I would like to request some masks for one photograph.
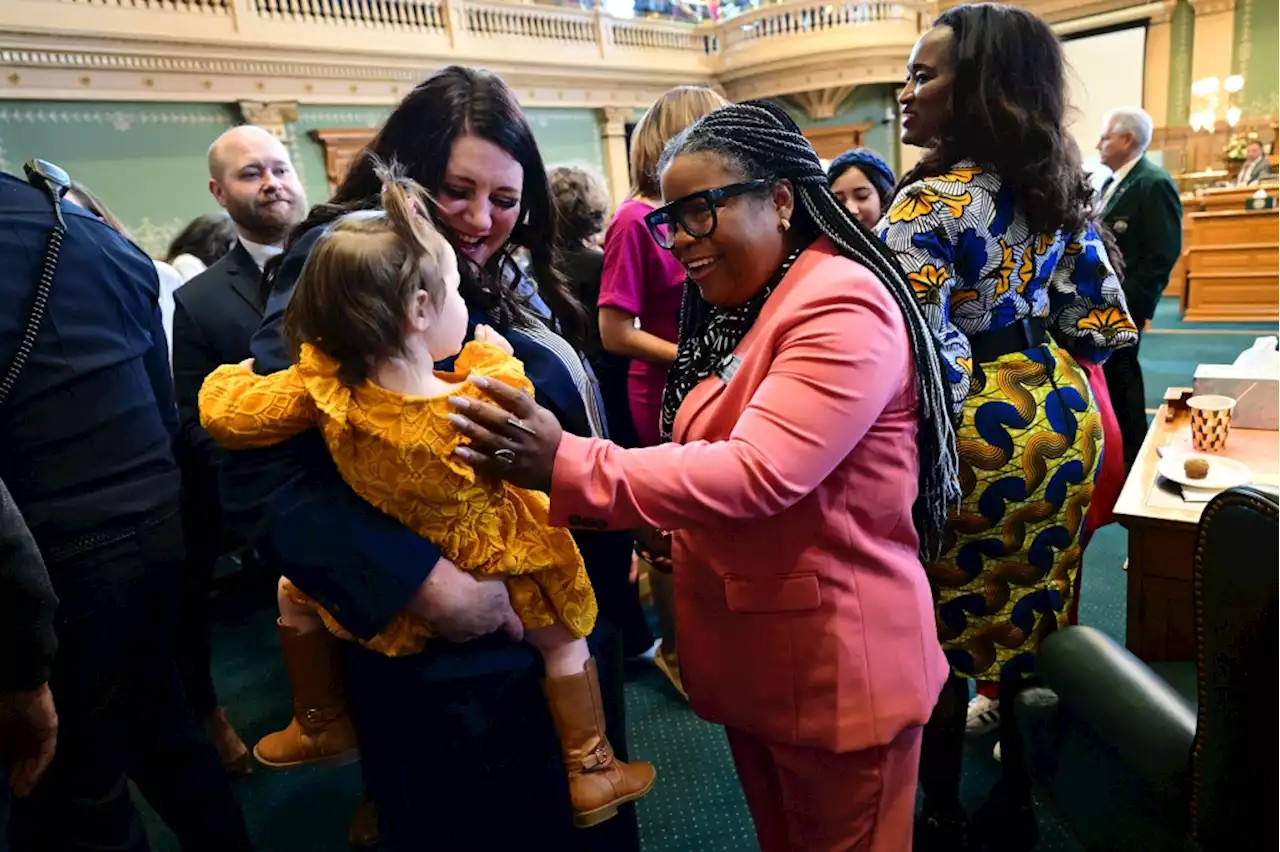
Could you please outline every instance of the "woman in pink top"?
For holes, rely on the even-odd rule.
[[[552,522],[598,528],[648,525],[672,531],[682,662],[691,704],[702,717],[724,724],[763,852],[866,850],[901,852],[910,848],[920,737],[948,670],[936,637],[931,594],[920,559],[938,552],[949,502],[957,498],[956,453],[937,347],[907,283],[886,250],[831,195],[819,158],[784,112],[769,103],[750,103],[718,109],[673,141],[662,161],[663,197],[675,200],[645,217],[655,241],[671,250],[691,277],[661,422],[672,443],[631,450],[562,433],[553,416],[525,396],[482,384],[507,409],[458,399],[455,423],[473,442],[457,454],[480,470],[550,494]]]
[[[657,175],[657,162],[668,141],[699,118],[726,104],[722,97],[708,88],[682,85],[665,93],[651,106],[634,129],[630,147],[631,198],[619,207],[606,234],[599,301],[599,322],[602,344],[609,352],[632,359],[628,383],[631,412],[642,447],[659,442],[658,421],[669,364],[675,359],[679,315],[685,275],[682,265],[653,242],[643,220],[661,196]]]
[[[630,147],[631,198],[620,206],[606,234],[600,287],[598,325],[603,347],[610,353],[631,359],[627,384],[628,400],[640,447],[659,443],[659,417],[668,369],[676,355],[679,315],[686,274],[681,264],[654,243],[643,220],[662,195],[657,176],[658,161],[668,141],[699,118],[725,105],[724,99],[705,87],[683,86],[669,90],[656,100],[634,129]],[[662,637],[653,660],[682,696],[684,692],[679,666],[669,556],[657,542],[637,541],[637,549],[654,568],[648,574]]]

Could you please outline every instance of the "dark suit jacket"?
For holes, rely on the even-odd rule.
[[[1144,156],[1139,159],[1112,194],[1103,210],[1102,218],[1113,233],[1125,263],[1123,287],[1131,316],[1140,329],[1152,316],[1182,249],[1182,209],[1177,188],[1167,173]]]
[[[199,424],[198,395],[203,381],[216,367],[250,358],[250,340],[261,322],[263,309],[259,285],[261,273],[248,251],[238,241],[232,250],[211,267],[174,291],[173,356],[174,387],[180,417],[179,456],[183,471],[189,537],[200,537],[190,543],[192,550],[218,549],[221,536],[220,501],[218,490],[218,469],[226,454]]]
[[[65,200],[59,205],[67,227],[43,320],[26,364],[4,405],[0,423],[0,473],[56,580],[63,548],[75,550],[82,538],[124,534],[177,506],[180,485],[172,447],[177,425],[166,338],[161,315],[156,265],[140,249],[83,208]],[[0,173],[0,305],[0,370],[7,368],[21,341],[55,218],[49,196],[17,178]]]
[[[436,546],[362,500],[340,477],[316,429],[275,447],[233,453],[222,469],[222,480],[229,522],[255,544],[266,559],[333,614],[353,635],[368,638],[384,628],[417,590],[441,555]],[[590,424],[580,390],[558,356],[543,343],[518,328],[504,331],[535,388],[536,402],[552,411],[567,432],[590,435]],[[418,659],[423,677],[436,680],[523,666],[535,661],[527,646],[513,646],[503,635],[494,635],[466,643],[432,642]],[[286,368],[291,360],[279,333],[281,319],[303,265],[322,229],[303,236],[282,260],[262,326],[252,344],[258,373]],[[603,623],[626,592],[626,572],[632,543],[628,533],[574,530],[575,537],[600,602]],[[472,311],[470,325],[490,320]]]
[[[1271,176],[1270,165],[1265,156],[1242,166],[1237,178],[1237,182],[1240,186],[1259,182]]]

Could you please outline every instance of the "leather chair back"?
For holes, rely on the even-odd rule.
[[[1275,704],[1278,682],[1276,654],[1278,573],[1280,530],[1277,497],[1254,488],[1244,487],[1224,491],[1206,507],[1199,525],[1193,570],[1198,679],[1198,719],[1192,758],[1192,834],[1202,849],[1226,849],[1259,831],[1267,831],[1275,843],[1275,826],[1263,814],[1275,814],[1277,733]]]

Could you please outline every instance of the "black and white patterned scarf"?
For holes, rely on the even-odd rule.
[[[675,417],[689,391],[713,373],[727,366],[729,358],[755,323],[765,303],[799,256],[801,249],[796,249],[787,258],[760,291],[748,301],[738,306],[723,308],[710,305],[701,298],[696,284],[686,278],[680,320],[677,355],[669,370],[663,396],[660,427],[662,442],[671,442]]]

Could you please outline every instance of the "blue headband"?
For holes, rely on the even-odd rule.
[[[849,168],[856,167],[866,176],[880,196],[883,204],[887,205],[892,199],[892,191],[895,181],[895,176],[885,161],[875,153],[864,147],[844,152],[835,159],[828,168],[828,181],[833,182]]]

